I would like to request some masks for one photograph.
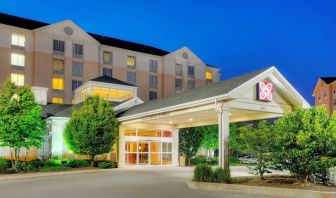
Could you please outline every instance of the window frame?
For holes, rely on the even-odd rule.
[[[127,56],[127,66],[128,68],[132,68],[135,69],[136,67],[136,56],[128,55]],[[130,59],[133,59],[133,61],[130,61]],[[128,64],[132,62],[133,62],[133,64]]]
[[[25,56],[24,54],[12,52],[11,55],[11,65],[14,66],[21,67],[25,67]]]
[[[104,67],[103,66],[102,71],[103,76],[107,76],[112,78],[113,76],[113,69],[112,68]],[[110,72],[111,75],[109,75]]]
[[[75,57],[83,57],[84,55],[84,45],[82,44],[76,43],[72,43],[72,56]]]
[[[149,66],[149,71],[154,73],[158,73],[158,61],[153,59],[150,59]]]
[[[25,48],[26,46],[26,37],[25,33],[13,32],[12,31],[11,38],[11,45],[16,47]],[[20,38],[22,39],[23,37],[23,41],[21,40],[20,42]],[[18,38],[13,38],[16,36]],[[18,40],[15,42],[13,41]]]
[[[62,54],[66,53],[65,52],[65,41],[54,39],[53,40],[53,53]],[[60,45],[61,44],[63,45]]]
[[[25,75],[20,73],[11,73],[11,82],[15,84],[17,86],[24,86],[25,82]],[[19,79],[19,77],[22,77],[22,79]],[[12,79],[16,78],[15,79],[15,80]]]
[[[149,100],[152,101],[157,99],[157,91],[149,91]]]
[[[137,80],[136,76],[136,72],[132,71],[127,71],[127,82],[131,84],[135,85]],[[134,83],[133,81],[134,79]]]
[[[195,67],[193,66],[188,65],[188,77],[194,78],[195,76]],[[193,71],[192,72],[192,73],[189,72]]]
[[[109,65],[113,64],[113,52],[107,51],[103,51],[103,64],[111,64]],[[109,58],[106,62],[105,58],[105,54],[108,54]]]
[[[158,76],[154,75],[150,75],[149,78],[149,84],[150,88],[157,88],[158,86]]]
[[[82,62],[78,62],[74,61],[72,63],[72,75],[75,76],[83,76],[84,70],[84,64]],[[81,66],[77,68],[76,67],[76,66]],[[76,71],[77,70],[79,71]]]
[[[178,76],[183,76],[183,64],[180,64],[176,63],[175,66],[175,75]]]

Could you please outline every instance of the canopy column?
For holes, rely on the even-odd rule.
[[[216,110],[218,114],[218,123],[219,151],[218,162],[219,160],[219,166],[223,168],[228,171],[229,171],[229,127],[229,121],[230,109],[221,105],[222,106],[218,106]]]

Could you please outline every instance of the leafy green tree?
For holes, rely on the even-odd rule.
[[[261,179],[264,179],[264,173],[266,173],[268,168],[271,166],[270,159],[271,146],[272,146],[274,134],[273,133],[273,127],[267,121],[263,120],[258,123],[255,127],[251,124],[244,126],[239,128],[240,132],[240,139],[246,146],[247,151],[255,156],[256,160],[255,164],[249,167],[253,172],[259,175]]]
[[[188,165],[190,165],[190,159],[194,156],[195,156],[199,149],[202,143],[203,134],[201,130],[197,127],[192,127],[194,128],[186,128],[180,129],[179,138],[179,149],[180,153],[186,155],[186,156],[188,160]]]
[[[241,154],[246,153],[244,154],[248,153],[246,146],[246,144],[240,140],[240,132],[239,128],[243,126],[243,123],[230,123],[229,143],[230,147],[230,154],[235,156],[237,157]]]
[[[324,107],[319,108],[313,108],[309,109],[297,108],[292,112],[286,114],[284,117],[277,120],[275,125],[276,137],[274,146],[274,164],[278,165],[280,169],[286,169],[293,173],[306,178],[306,181],[313,181],[325,183],[327,182],[328,167],[336,166],[336,114],[330,117]]]
[[[24,86],[18,87],[8,80],[2,84],[0,92],[0,147],[10,147],[12,167],[16,169],[20,158],[20,152],[22,148],[29,149],[34,147],[38,148],[41,147],[44,141],[43,137],[45,134],[45,122],[41,118],[41,107],[35,100],[34,94],[29,86]]]
[[[207,155],[209,159],[210,156],[210,152],[216,149],[218,149],[219,142],[218,137],[218,125],[209,125],[207,126],[199,127],[199,129],[203,134],[202,143],[202,147],[204,147],[207,151]]]
[[[112,147],[115,142],[117,138],[118,132],[118,128],[119,124],[114,110],[109,102],[97,96],[94,97],[88,96],[84,102],[83,106],[76,110],[74,110],[68,123],[65,130],[64,135],[66,143],[69,149],[77,154],[91,155],[92,166],[96,155],[97,155],[109,152],[112,150]]]

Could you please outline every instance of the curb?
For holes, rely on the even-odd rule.
[[[43,172],[33,173],[11,174],[5,175],[7,174],[1,175],[0,176],[0,181],[7,181],[12,180],[27,179],[44,177],[59,176],[75,174],[95,173],[98,172],[104,172],[114,170],[112,169],[95,169],[93,170],[79,170],[54,172]]]
[[[300,197],[309,198],[336,198],[336,192],[326,192],[309,190],[299,189],[278,188],[274,187],[269,187],[253,186],[234,184],[228,184],[210,183],[200,182],[188,181],[187,186],[192,189],[196,190],[212,192],[223,192],[244,194],[275,197],[278,198],[296,198]]]

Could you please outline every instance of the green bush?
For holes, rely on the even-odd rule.
[[[10,165],[9,161],[4,159],[0,159],[0,173],[4,174],[5,172],[6,174]]]
[[[68,161],[66,165],[67,167],[76,168],[80,168],[87,167],[91,166],[91,162],[87,160],[79,160],[75,159],[72,159],[68,160]]]
[[[34,161],[29,161],[28,163],[28,167],[29,166],[39,169],[37,168],[41,168],[44,167],[45,163],[44,161],[40,160],[32,160]]]
[[[195,167],[194,172],[194,176],[193,180],[199,182],[210,182],[212,181],[213,173],[211,166],[203,164],[199,164]]]
[[[229,183],[230,181],[230,172],[228,171],[226,171],[222,168],[217,168],[213,173],[213,175],[212,182],[217,183]]]
[[[98,162],[98,167],[101,168],[107,169],[112,168],[116,168],[115,163],[111,161],[100,161],[102,162]]]
[[[195,158],[191,158],[190,161],[190,165],[191,165],[206,164],[206,160],[208,160],[204,157],[193,157]]]

